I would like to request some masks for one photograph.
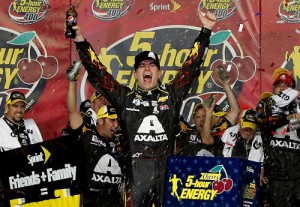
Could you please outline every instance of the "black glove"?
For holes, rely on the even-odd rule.
[[[79,77],[81,68],[82,68],[82,64],[80,60],[78,60],[73,62],[73,66],[72,64],[66,71],[66,75],[68,80],[71,81],[77,81]]]

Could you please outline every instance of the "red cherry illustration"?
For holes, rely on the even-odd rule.
[[[227,191],[231,190],[233,186],[233,180],[230,178],[223,178],[222,180],[224,184],[224,190]]]
[[[29,63],[29,60],[26,58],[22,58],[24,59],[19,60],[18,65],[17,63],[19,69],[18,74],[20,80],[27,84],[32,84],[39,80],[41,78],[42,74],[42,67],[40,63],[38,61],[34,60],[31,59]]]
[[[237,57],[232,58],[231,62],[235,63],[239,71],[239,73],[238,80],[242,81],[246,81],[252,78],[254,75],[256,71],[256,64],[253,58],[248,56],[244,56],[244,57],[237,56]]]
[[[217,194],[219,194],[223,192],[225,187],[224,183],[220,180],[215,181],[213,183],[213,187],[212,185],[213,190],[217,190]]]
[[[230,61],[223,61],[219,59],[219,60],[214,61],[211,65],[211,70],[213,70],[212,77],[212,78],[216,85],[217,85],[220,87],[222,87],[222,85],[219,80],[218,77],[217,67],[220,66],[222,66],[226,72],[230,77],[230,81],[229,84],[232,85],[237,80],[239,71],[238,70],[237,66],[232,62]]]
[[[46,56],[48,57],[42,56],[40,56],[36,58],[37,62],[38,60],[42,66],[43,70],[42,78],[49,79],[55,76],[58,71],[58,63],[57,59],[53,56]]]

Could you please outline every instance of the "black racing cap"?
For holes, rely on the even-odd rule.
[[[151,51],[144,51],[135,56],[135,59],[134,68],[137,69],[142,61],[147,60],[153,60],[155,64],[159,69],[160,67],[159,59],[157,54]]]

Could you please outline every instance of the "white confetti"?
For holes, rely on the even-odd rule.
[[[240,24],[239,29],[239,30],[237,31],[242,32],[244,25],[242,24]]]

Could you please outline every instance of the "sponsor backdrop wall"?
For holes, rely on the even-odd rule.
[[[74,43],[64,37],[64,24],[65,14],[70,3],[76,6],[79,14],[78,21],[87,40],[92,44],[100,59],[119,82],[130,86],[134,85],[133,69],[134,56],[142,50],[153,50],[159,55],[164,73],[161,82],[168,82],[174,75],[185,59],[192,44],[201,27],[201,23],[197,15],[197,11],[204,13],[211,11],[217,13],[218,21],[211,39],[211,44],[206,58],[202,66],[203,70],[198,80],[194,82],[189,94],[184,101],[181,113],[188,123],[190,121],[191,111],[195,103],[200,102],[211,93],[218,94],[218,102],[227,110],[228,106],[222,89],[219,84],[214,71],[218,65],[222,66],[230,73],[232,86],[242,108],[255,107],[258,101],[260,93],[267,91],[272,92],[272,72],[279,67],[283,67],[294,73],[299,89],[300,65],[300,53],[299,49],[300,31],[300,2],[293,0],[190,0],[145,0],[141,1],[133,0],[87,0],[83,1],[25,0],[1,0],[0,49],[0,115],[3,116],[5,100],[9,92],[15,90],[22,90],[27,96],[29,103],[26,116],[34,118],[39,126],[45,140],[59,137],[61,130],[67,125],[66,95],[68,83],[64,73],[71,63],[78,58]],[[79,102],[90,97],[94,90],[86,80],[86,72],[82,69],[78,87],[78,96]]]

